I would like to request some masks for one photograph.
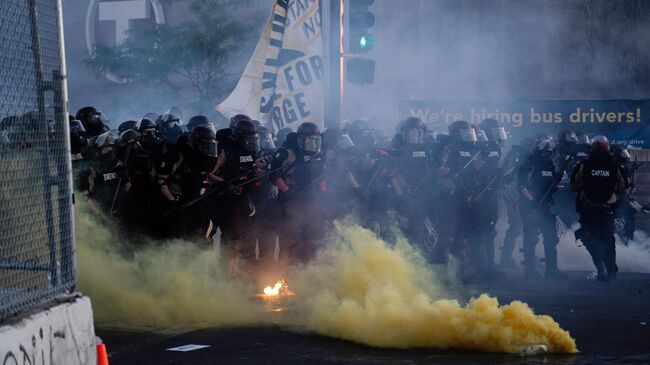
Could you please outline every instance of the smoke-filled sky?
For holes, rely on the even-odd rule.
[[[376,0],[372,8],[376,15],[376,26],[370,31],[376,34],[376,48],[366,56],[378,61],[375,85],[359,87],[347,84],[343,119],[373,116],[378,125],[389,127],[397,122],[397,100],[411,98],[468,100],[521,99],[647,98],[650,83],[648,62],[650,24],[645,19],[650,11],[650,4],[644,1],[573,0],[559,1],[521,0]],[[140,107],[166,109],[170,100],[149,100],[160,92],[141,85],[117,85],[92,74],[83,68],[82,62],[87,56],[86,17],[90,0],[64,2],[64,11],[69,77],[70,104],[73,111],[86,104],[95,104],[117,123],[129,117]],[[272,0],[252,2],[251,16],[235,14],[252,27],[261,29],[266,19],[263,9],[271,10]],[[190,0],[183,0],[165,9],[166,21],[172,23],[189,19],[185,9]],[[234,67],[244,68],[249,56],[245,55],[239,60],[233,60]]]

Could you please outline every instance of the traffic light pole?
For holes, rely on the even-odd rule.
[[[324,124],[325,128],[339,127],[341,122],[342,85],[341,54],[341,6],[342,0],[321,0],[322,22],[323,53],[326,59],[327,69],[327,77],[324,83]]]

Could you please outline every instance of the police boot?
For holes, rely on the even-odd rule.
[[[567,279],[568,275],[558,269],[557,262],[557,253],[556,246],[544,245],[545,257],[545,278],[562,279]]]

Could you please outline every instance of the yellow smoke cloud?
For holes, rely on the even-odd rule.
[[[551,317],[535,315],[525,303],[515,302],[501,307],[496,299],[483,295],[464,306],[455,300],[444,300],[451,296],[439,283],[438,277],[403,240],[390,247],[367,230],[354,225],[338,225],[330,240],[331,244],[307,265],[293,268],[288,279],[290,289],[296,292],[284,323],[302,326],[319,333],[374,346],[403,348],[420,347],[463,349],[493,352],[518,352],[526,345],[545,344],[552,353],[571,353],[577,351],[574,340]],[[98,221],[78,208],[76,218],[79,289],[91,297],[96,320],[100,325],[133,328],[197,328],[268,323],[279,319],[264,312],[264,306],[250,296],[259,289],[249,282],[227,280],[214,252],[188,242],[174,241],[159,245],[126,246],[119,243],[115,227]]]
[[[293,281],[301,284],[296,293],[308,296],[306,325],[316,332],[374,346],[403,348],[416,347],[446,348],[515,353],[527,345],[544,344],[552,353],[573,353],[577,351],[575,341],[551,317],[537,315],[524,303],[517,301],[501,307],[497,300],[484,294],[464,306],[455,300],[437,299],[441,292],[434,284],[435,280],[431,272],[422,266],[402,241],[394,248],[390,248],[370,232],[357,226],[338,226],[335,245],[325,250],[317,260],[298,273]]]
[[[214,252],[198,247],[192,243],[178,240],[156,245],[142,243],[137,250],[132,246],[122,245],[114,227],[100,223],[93,217],[77,209],[76,219],[78,276],[80,290],[91,297],[96,323],[112,327],[133,328],[199,328],[226,325],[247,324],[260,321],[263,314],[263,310],[246,295],[254,291],[244,282],[232,282],[222,276]]]

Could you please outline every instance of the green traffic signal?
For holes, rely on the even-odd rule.
[[[375,42],[375,37],[369,34],[367,34],[360,37],[359,44],[360,49],[365,50],[369,50],[374,48]]]

